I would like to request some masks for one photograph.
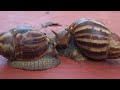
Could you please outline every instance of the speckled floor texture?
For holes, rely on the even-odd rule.
[[[15,69],[9,66],[8,67],[7,60],[1,56],[0,57],[0,79],[117,79],[115,78],[119,79],[120,77],[120,59],[116,59],[103,61],[100,62],[96,61],[86,61],[76,62],[70,59],[63,57],[59,56],[60,59],[62,63],[55,68],[50,69],[41,71],[27,71],[23,70]],[[44,29],[43,32],[47,32],[49,36],[53,35],[50,31],[50,30],[54,30],[58,31],[63,29],[67,26],[65,25],[69,25],[74,21],[80,18],[93,18],[98,20],[106,24],[108,28],[112,31],[116,33],[120,36],[120,12],[118,11],[0,11],[0,33],[6,31],[19,25],[30,25],[35,28],[40,28],[41,24],[43,24],[47,22],[53,22],[61,24],[63,26],[49,27]]]

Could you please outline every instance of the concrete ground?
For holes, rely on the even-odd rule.
[[[109,60],[100,62],[86,61],[82,61],[79,63],[67,58],[63,57],[59,57],[61,61],[61,64],[57,67],[52,69],[41,71],[27,71],[23,70],[15,69],[7,65],[7,60],[1,56],[0,57],[0,79],[27,79],[25,78],[34,79],[97,79],[105,79],[120,78],[120,59]],[[71,23],[79,18],[84,18],[82,17],[89,18],[93,18],[99,20],[107,25],[108,28],[112,31],[116,33],[120,36],[120,12],[118,11],[48,11],[50,12],[46,11],[0,11],[0,33],[6,31],[19,25],[23,25],[23,24],[32,26],[35,28],[40,28],[40,25],[47,22],[55,22],[63,25],[65,26],[51,27],[45,28],[45,29],[41,31],[49,33],[53,34],[50,31],[51,30],[60,30],[65,28],[67,26],[65,25],[70,25]]]

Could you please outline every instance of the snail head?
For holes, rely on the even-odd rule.
[[[48,40],[48,47],[49,45],[48,52],[51,56],[52,55],[58,54],[57,50],[56,49],[56,44],[57,46],[56,42],[55,42],[48,37],[47,36]]]
[[[108,58],[111,59],[115,59],[120,58],[120,38],[117,34],[113,33],[111,35],[109,48],[108,53]]]
[[[56,38],[56,44],[58,45],[55,45],[59,48],[67,48],[68,45],[70,40],[71,35],[69,31],[65,30],[61,31],[60,33],[58,33],[54,31],[51,31],[55,34]]]

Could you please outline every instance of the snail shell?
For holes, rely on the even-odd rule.
[[[31,27],[27,26],[19,26],[13,29],[8,32],[7,32],[0,34],[0,47],[1,53],[4,57],[8,59],[9,65],[10,65],[15,68],[30,70],[41,70],[51,68],[57,66],[60,62],[57,56],[57,53],[54,45],[47,36],[43,33],[37,30],[33,30]]]
[[[81,53],[87,57],[91,58],[92,59],[101,60],[111,58],[119,58],[120,56],[120,37],[114,33],[113,33],[107,28],[105,24],[102,23],[97,20],[88,18],[81,18],[83,19],[79,19],[74,22],[65,30],[69,31],[62,36],[56,34],[57,38],[57,47],[63,47],[63,46],[67,48],[72,38],[72,40],[76,45],[79,49]]]

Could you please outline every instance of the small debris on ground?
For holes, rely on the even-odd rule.
[[[44,13],[46,14],[50,14],[50,12],[48,11],[46,12]]]
[[[50,26],[63,26],[58,23],[48,22],[44,24],[41,24],[42,28],[46,28]]]

